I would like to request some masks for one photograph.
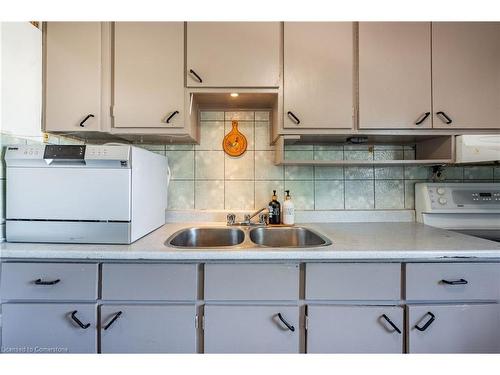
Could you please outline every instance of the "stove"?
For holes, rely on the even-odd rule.
[[[500,242],[500,183],[444,183],[416,183],[415,188],[415,205],[417,221],[432,226],[454,231],[494,241]]]

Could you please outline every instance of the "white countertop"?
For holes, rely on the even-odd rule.
[[[130,245],[62,244],[18,243],[0,243],[0,259],[63,259],[86,260],[141,260],[164,261],[205,261],[288,260],[292,261],[311,260],[403,261],[407,260],[419,261],[430,260],[435,261],[500,260],[500,243],[431,227],[417,223],[396,223],[392,222],[372,223],[324,223],[304,224],[304,226],[320,233],[329,238],[333,244],[325,247],[307,248],[265,248],[261,247],[228,249],[180,249],[164,246],[165,242],[172,234],[181,229],[193,226],[225,226],[225,223],[169,223]]]

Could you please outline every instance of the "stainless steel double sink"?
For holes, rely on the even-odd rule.
[[[242,248],[270,247],[277,248],[306,248],[327,246],[332,243],[328,238],[310,229],[303,227],[193,227],[180,230],[171,236],[165,243],[166,246],[178,248],[217,248],[224,249],[233,248],[237,249]]]

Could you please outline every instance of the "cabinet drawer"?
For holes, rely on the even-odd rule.
[[[207,264],[205,267],[205,300],[295,300],[299,298],[299,266],[296,264]]]
[[[204,353],[299,353],[299,306],[275,305],[206,305],[204,320]]]
[[[7,300],[97,300],[98,281],[98,264],[54,263],[3,263],[1,275],[1,291],[2,299]]]
[[[350,263],[311,263],[306,265],[306,299],[321,300],[399,300],[401,295],[401,268],[400,264],[394,263],[372,264]]]
[[[495,300],[500,298],[500,264],[408,264],[406,267],[406,300],[467,300],[471,299],[482,300]]]
[[[102,269],[102,300],[195,300],[197,296],[197,264],[103,264]]]

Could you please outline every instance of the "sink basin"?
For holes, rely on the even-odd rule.
[[[278,227],[274,228],[262,227],[255,228],[250,231],[250,237],[251,241],[258,245],[269,247],[313,247],[326,246],[331,244],[330,240],[318,233],[306,228],[300,227]]]
[[[166,242],[166,245],[185,248],[200,248],[223,247],[235,246],[243,243],[245,236],[244,232],[237,228],[202,228],[196,227],[194,228],[187,228],[180,231],[171,236]]]

